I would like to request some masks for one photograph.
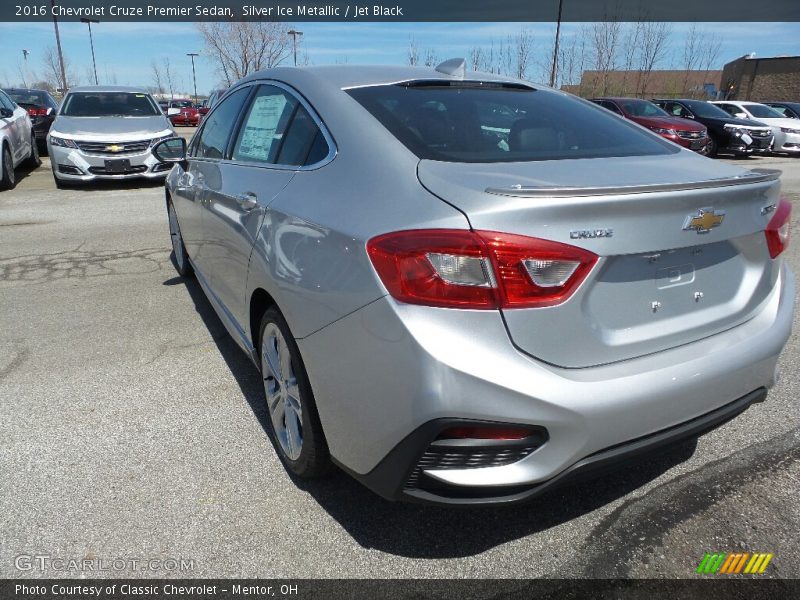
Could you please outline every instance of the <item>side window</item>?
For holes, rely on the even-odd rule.
[[[729,114],[734,116],[736,112],[740,112],[739,108],[729,104],[719,104],[721,105],[717,105],[724,110]]]
[[[683,118],[690,118],[691,113],[682,105],[677,103],[673,103],[669,105],[671,109],[667,111],[672,115]]]
[[[283,140],[276,162],[281,165],[294,166],[310,165],[321,161],[328,155],[329,148],[317,124],[304,107],[298,106],[293,119]]]
[[[261,85],[254,97],[243,123],[233,150],[232,159],[237,160],[269,164],[275,164],[284,141],[284,134],[299,104],[293,97],[278,87],[270,85]]]
[[[792,115],[790,115],[788,109],[784,107],[778,106],[772,106],[772,108],[780,113],[785,117],[792,118]]]
[[[251,91],[251,87],[245,87],[233,93],[207,117],[196,143],[193,142],[192,155],[197,157],[222,159],[224,155],[231,133],[242,110],[245,101]]]
[[[8,97],[4,92],[0,91],[0,106],[9,110],[14,110],[15,108],[14,104]]]
[[[621,110],[616,106],[616,104],[610,101],[603,101],[603,106],[616,114],[621,116],[622,114]]]

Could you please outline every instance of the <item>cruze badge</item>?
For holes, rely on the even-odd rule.
[[[607,228],[598,228],[596,229],[590,229],[570,230],[570,239],[581,239],[604,238],[613,237],[613,229]]]
[[[707,233],[713,228],[720,226],[725,218],[725,211],[716,211],[712,208],[701,208],[694,214],[687,216],[682,230],[693,230],[700,234]]]

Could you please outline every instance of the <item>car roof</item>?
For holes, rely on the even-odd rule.
[[[135,93],[148,94],[148,92],[142,88],[131,86],[80,86],[76,87],[70,88],[69,93],[76,92],[120,92]]]
[[[605,97],[592,98],[592,100],[599,100],[618,101],[622,101],[639,100],[647,102],[651,102],[652,101],[640,98],[626,97],[613,97],[603,96]]]
[[[47,90],[35,88],[30,88],[8,87],[3,87],[2,90],[8,92],[33,92],[49,94]]]
[[[384,85],[417,80],[430,80],[457,81],[463,78],[445,74],[431,67],[372,65],[329,65],[327,66],[301,67],[278,67],[261,71],[248,76],[241,82],[263,79],[276,79],[291,84],[295,82],[308,82],[312,81],[318,85],[342,89],[380,85]],[[493,74],[467,71],[462,80],[497,82],[509,82],[531,84],[520,80]]]

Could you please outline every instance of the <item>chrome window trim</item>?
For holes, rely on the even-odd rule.
[[[328,146],[328,153],[323,159],[313,164],[300,166],[294,165],[272,164],[230,159],[216,159],[228,164],[283,171],[311,171],[319,169],[330,163],[338,155],[338,148],[330,132],[317,112],[309,102],[294,88],[280,81],[270,79],[251,80],[230,90],[226,95],[248,85],[270,85],[280,89],[295,99],[308,113],[321,132]],[[235,133],[237,139],[244,123],[243,119]]]

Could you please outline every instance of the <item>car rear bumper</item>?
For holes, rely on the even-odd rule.
[[[172,165],[161,163],[148,151],[136,154],[92,154],[76,149],[66,148],[48,144],[48,153],[50,157],[54,175],[58,180],[77,182],[89,182],[97,180],[115,180],[137,178],[164,178],[170,170]],[[108,169],[106,160],[119,160],[128,161],[127,167],[120,172]]]
[[[491,503],[525,500],[582,471],[638,451],[695,435],[726,420],[761,398],[774,381],[777,359],[791,331],[794,296],[794,277],[785,266],[774,290],[756,318],[730,330],[674,349],[608,365],[579,369],[565,369],[543,363],[520,352],[512,344],[499,313],[428,308],[400,304],[384,297],[298,342],[308,370],[332,456],[345,469],[386,498],[441,503]],[[447,459],[433,467],[416,468],[442,427],[474,422],[533,426],[547,431],[534,448],[513,463],[475,468],[447,468]]]

